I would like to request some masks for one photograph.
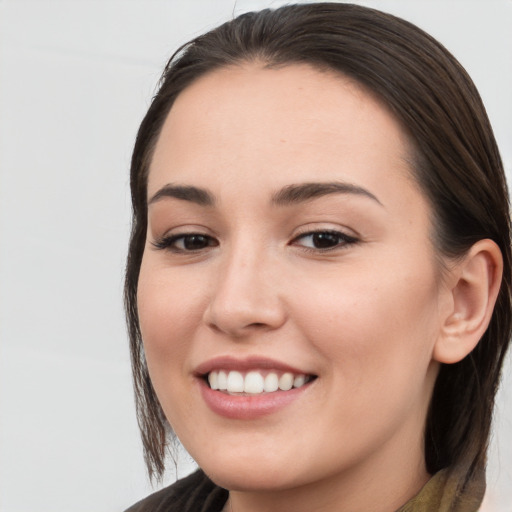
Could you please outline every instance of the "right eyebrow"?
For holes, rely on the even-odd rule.
[[[312,182],[292,184],[286,186],[273,195],[272,202],[277,205],[284,206],[304,202],[319,197],[332,194],[354,194],[369,198],[376,202],[381,206],[383,206],[380,200],[368,190],[359,186],[349,183],[336,181],[334,182]]]
[[[202,206],[213,206],[215,203],[215,197],[208,190],[198,187],[186,185],[167,184],[157,191],[148,202],[148,206],[165,198],[172,198],[192,202]]]

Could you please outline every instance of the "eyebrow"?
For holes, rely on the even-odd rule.
[[[173,198],[192,202],[202,206],[213,206],[215,203],[215,196],[205,189],[188,185],[181,185],[167,184],[155,193],[151,198],[148,203],[150,205],[164,198]]]
[[[293,184],[286,186],[273,195],[271,202],[277,205],[289,205],[304,202],[319,197],[332,194],[353,194],[363,196],[369,198],[383,206],[379,199],[369,191],[359,186],[349,183],[335,181],[337,182],[316,182],[297,184]]]
[[[285,206],[304,202],[327,195],[334,194],[354,194],[369,198],[383,206],[376,196],[364,188],[350,183],[337,182],[313,182],[287,185],[272,195],[271,203],[280,206]],[[216,200],[214,195],[206,189],[189,185],[183,185],[167,184],[155,193],[151,198],[148,203],[150,205],[164,198],[173,198],[191,202],[203,206],[211,206],[215,205]]]

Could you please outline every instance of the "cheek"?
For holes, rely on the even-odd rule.
[[[437,304],[437,288],[433,273],[427,265],[425,271],[419,274],[414,267],[408,272],[402,266],[401,273],[390,268],[385,272],[348,272],[342,276],[303,284],[308,289],[307,302],[303,303],[300,317],[301,327],[317,350],[329,361],[330,369],[334,378],[343,380],[343,387],[360,393],[370,381],[379,386],[402,386],[407,379],[416,378],[421,385],[420,377],[426,373],[430,362],[433,345],[439,332],[439,318]]]
[[[202,313],[201,306],[202,301],[199,295],[200,291],[198,286],[191,286],[190,282],[180,279],[180,273],[174,272],[164,268],[159,268],[151,262],[143,259],[139,280],[137,297],[138,305],[139,320],[146,358],[153,383],[156,389],[160,380],[171,380],[184,370],[183,361],[190,346],[190,339],[200,322]],[[173,368],[177,369],[177,373],[166,371]]]

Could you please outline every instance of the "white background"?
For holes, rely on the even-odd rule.
[[[128,351],[122,309],[122,280],[129,225],[128,165],[134,137],[166,59],[178,45],[238,13],[284,2],[217,0],[33,0],[0,0],[0,479],[0,512],[118,512],[152,491],[145,476],[133,404]],[[408,18],[437,37],[458,57],[474,79],[487,106],[509,175],[512,165],[512,2],[508,0],[393,0],[359,2]],[[490,463],[488,508],[497,511],[512,511],[512,372],[509,358],[504,385],[499,397]],[[190,462],[182,455],[179,476],[191,470]]]

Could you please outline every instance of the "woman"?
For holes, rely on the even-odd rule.
[[[436,510],[477,511],[484,493],[486,452],[494,397],[510,335],[510,233],[507,192],[501,161],[485,111],[474,85],[456,60],[437,42],[410,23],[374,10],[347,4],[313,4],[245,14],[184,46],[168,63],[159,89],[139,130],[132,161],[131,182],[134,213],[126,282],[126,300],[139,419],[150,476],[163,474],[166,443],[175,433],[202,470],[134,506],[131,510],[236,510],[353,511]]]

